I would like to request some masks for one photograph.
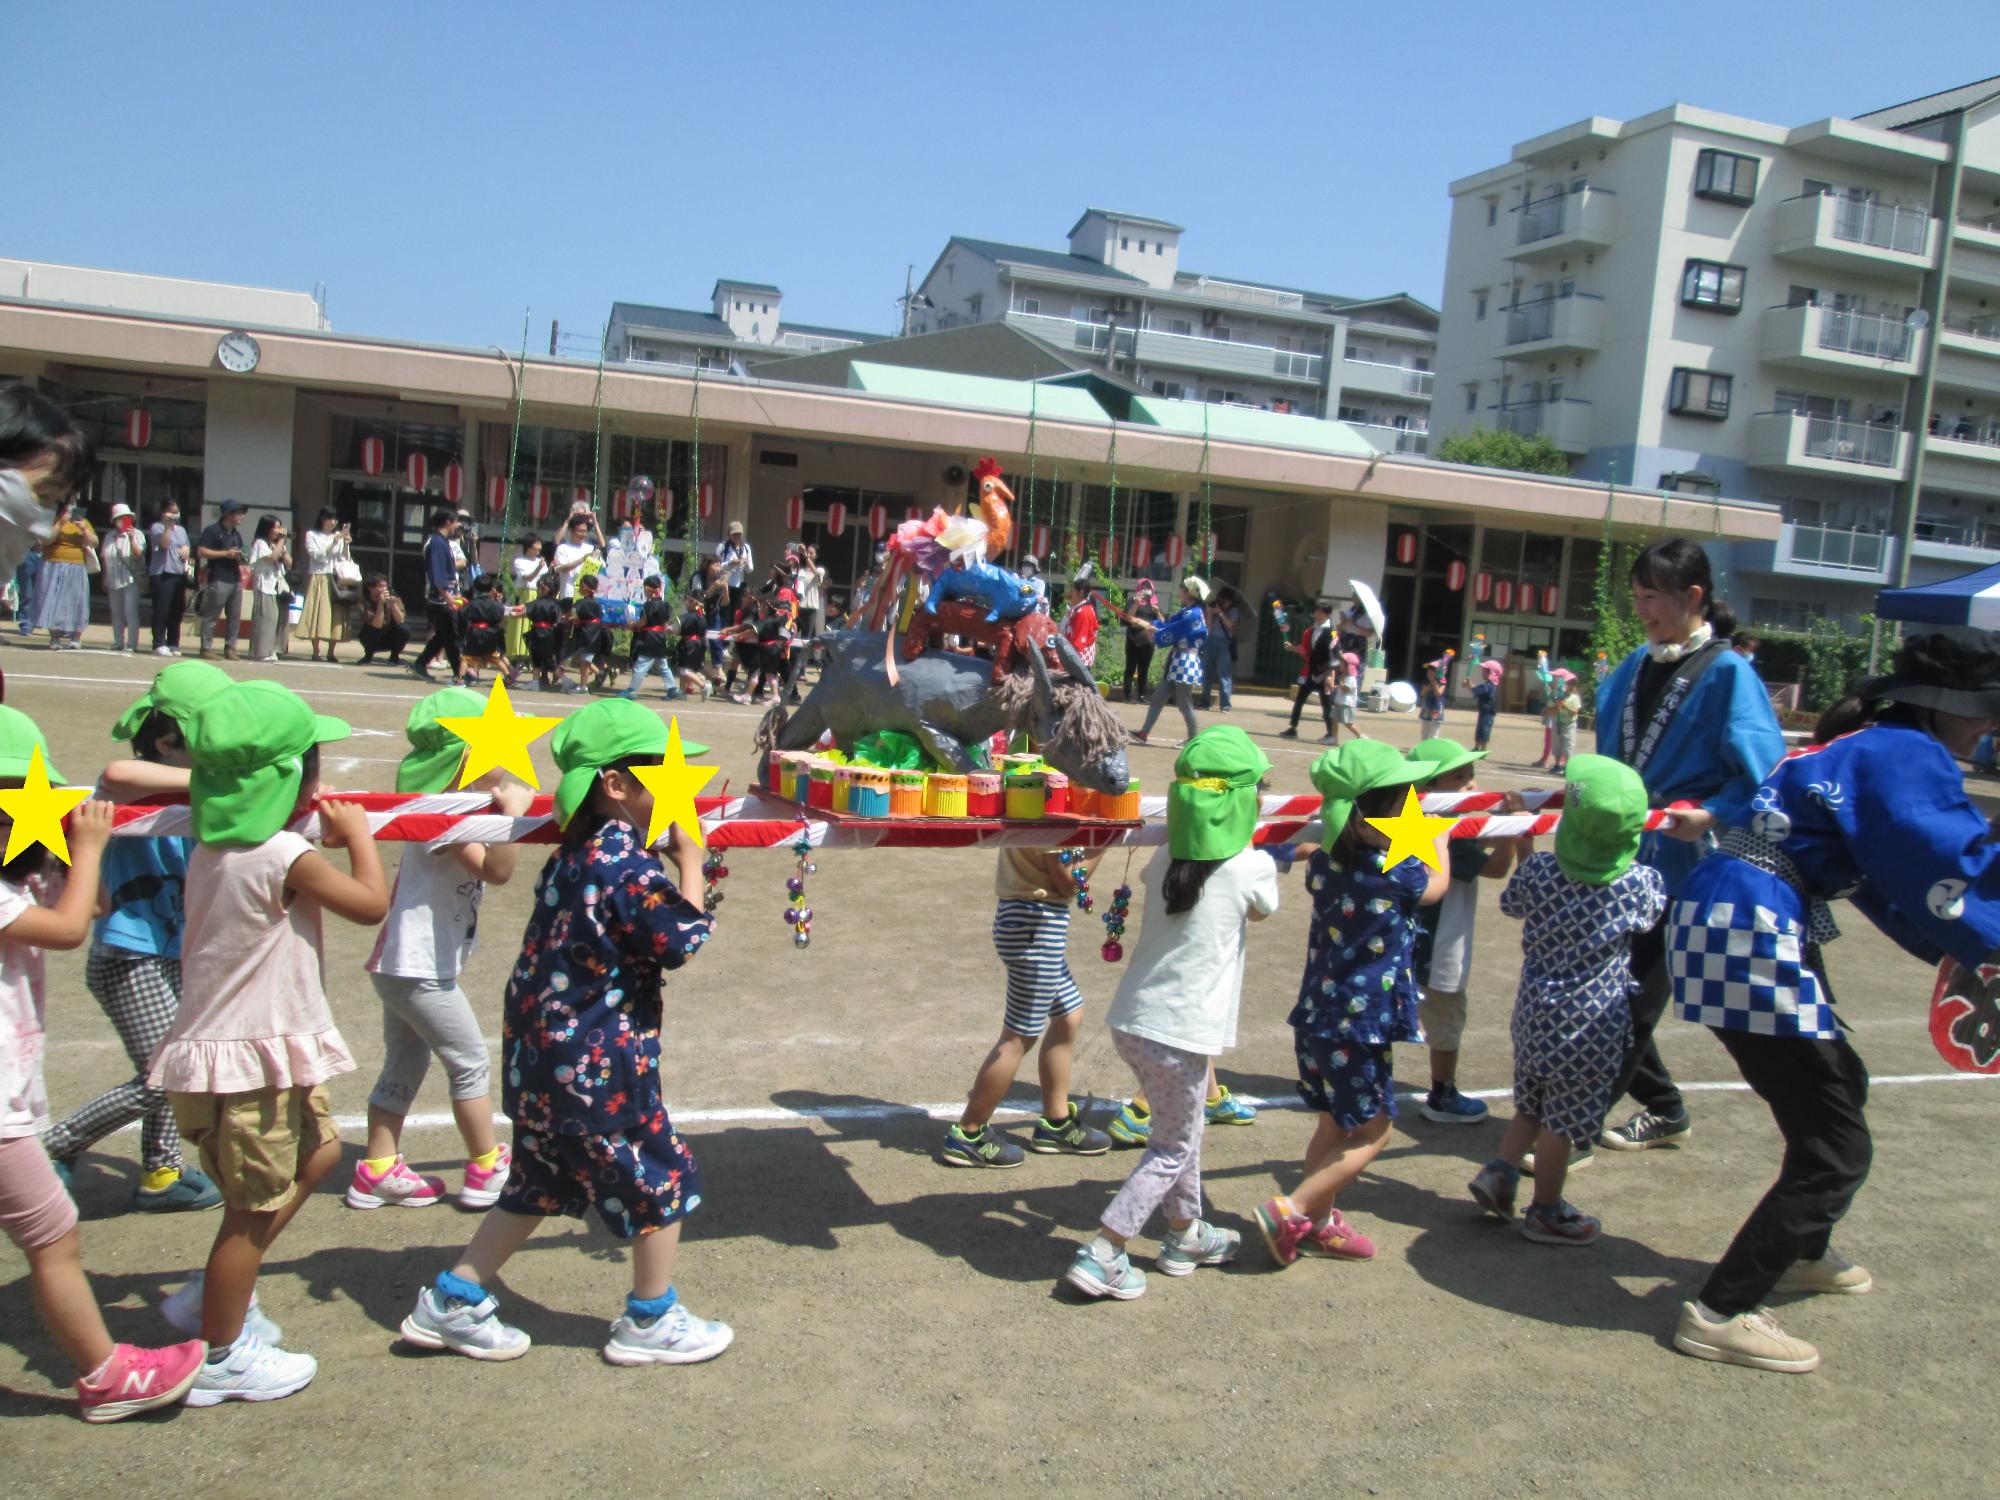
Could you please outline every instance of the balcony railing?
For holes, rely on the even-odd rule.
[[[1992,524],[1947,520],[1919,515],[1914,519],[1912,535],[1914,541],[1986,550],[2000,550],[2000,527]]]
[[[1801,195],[1802,198],[1832,198],[1835,204],[1827,228],[1835,239],[1916,256],[1925,256],[1928,252],[1931,217],[1924,208],[1885,205],[1878,202],[1830,193]]]
[[[1556,425],[1564,419],[1587,414],[1591,403],[1580,398],[1559,397],[1552,400],[1537,400],[1509,403],[1497,407],[1497,427],[1524,437],[1536,437],[1547,431],[1553,435]]]
[[[1303,309],[1304,299],[1301,294],[1228,281],[1204,276],[1196,279],[1191,288],[1196,294],[1242,305],[1295,311]]]
[[[1513,305],[1508,308],[1504,342],[1509,346],[1550,339],[1555,334],[1558,316],[1565,303],[1601,304],[1603,299],[1595,294],[1573,293],[1565,297],[1546,297]]]
[[[1818,346],[1825,350],[1890,361],[1902,361],[1911,358],[1914,334],[1901,318],[1822,306],[1818,310]]]
[[[1930,435],[1935,438],[1953,442],[2000,448],[2000,419],[1982,419],[1976,422],[1970,419],[1961,419],[1955,422],[1934,419],[1930,428]]]
[[[1516,211],[1521,215],[1517,232],[1517,245],[1527,245],[1551,238],[1569,228],[1582,228],[1579,218],[1588,199],[1595,195],[1615,197],[1611,190],[1602,188],[1586,188],[1573,192],[1559,191],[1521,205]]]
[[[1882,533],[1852,528],[1794,525],[1788,528],[1791,534],[1790,556],[1793,561],[1828,568],[1881,573],[1887,565],[1889,539]]]
[[[1947,313],[1942,317],[1942,325],[1945,330],[1965,334],[1983,339],[2000,341],[2000,312],[1974,315]]]
[[[1381,370],[1399,372],[1393,376],[1387,377],[1392,383],[1399,383],[1402,393],[1428,397],[1433,394],[1434,372],[1382,361],[1371,360],[1351,354],[1345,354],[1342,362]]]
[[[1898,466],[1900,430],[1890,426],[1792,412],[1785,415],[1802,416],[1806,427],[1801,449],[1807,457],[1893,468]]]
[[[781,332],[774,347],[816,352],[852,347],[862,344],[863,340],[827,335],[806,334],[795,331]]]
[[[1384,452],[1428,454],[1428,430],[1411,427],[1398,427],[1392,424],[1355,422],[1345,424],[1361,433],[1369,442],[1379,444]]]

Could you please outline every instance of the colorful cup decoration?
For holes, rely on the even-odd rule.
[[[1045,774],[1037,772],[1021,772],[1006,777],[1005,805],[1007,819],[1029,821],[1043,819],[1046,811],[1047,783]]]
[[[967,816],[967,776],[953,773],[937,773],[928,778],[925,791],[925,812],[929,817],[961,819]]]

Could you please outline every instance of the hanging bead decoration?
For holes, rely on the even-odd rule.
[[[1102,918],[1106,931],[1106,938],[1101,951],[1103,959],[1109,963],[1118,963],[1123,957],[1122,941],[1129,915],[1132,892],[1130,885],[1122,884],[1113,892],[1111,905]]]
[[[1078,909],[1089,913],[1094,908],[1094,899],[1089,890],[1089,872],[1086,859],[1087,851],[1080,848],[1065,848],[1058,852],[1059,861],[1068,869],[1074,885],[1075,902]]]
[[[720,882],[729,875],[723,851],[717,847],[709,847],[706,852],[704,860],[704,911],[712,916],[725,898],[725,894],[720,888]]]
[[[804,904],[807,877],[817,872],[817,866],[810,858],[812,847],[809,839],[803,835],[791,846],[796,856],[796,872],[787,880],[788,905],[783,914],[785,923],[793,929],[795,948],[802,950],[810,945],[813,910]]]

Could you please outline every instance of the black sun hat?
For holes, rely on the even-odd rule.
[[[1851,691],[1861,700],[1898,702],[1970,718],[2000,718],[2000,632],[1965,628],[1936,631],[1905,639],[1888,674],[1860,680]]]

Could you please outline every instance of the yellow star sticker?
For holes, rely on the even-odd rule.
[[[1402,811],[1393,818],[1366,818],[1365,822],[1392,841],[1384,856],[1385,868],[1392,868],[1403,860],[1414,856],[1433,869],[1441,871],[1445,868],[1435,843],[1441,834],[1455,825],[1458,819],[1425,815],[1413,785],[1406,790],[1406,799]]]
[[[560,718],[517,714],[512,707],[504,683],[496,679],[480,716],[440,716],[437,722],[468,745],[458,786],[463,788],[493,768],[504,769],[539,791],[539,781],[527,747],[561,722]]]
[[[71,861],[61,821],[69,812],[92,795],[88,788],[51,788],[40,748],[33,748],[29,768],[22,787],[0,790],[0,811],[12,820],[3,859],[10,862],[37,844],[46,844],[65,865]]]
[[[720,772],[718,767],[691,766],[685,760],[677,718],[670,719],[668,744],[662,762],[656,766],[642,764],[631,766],[632,774],[654,795],[653,810],[647,837],[647,847],[655,846],[670,826],[680,826],[701,846],[704,842],[694,798]]]

